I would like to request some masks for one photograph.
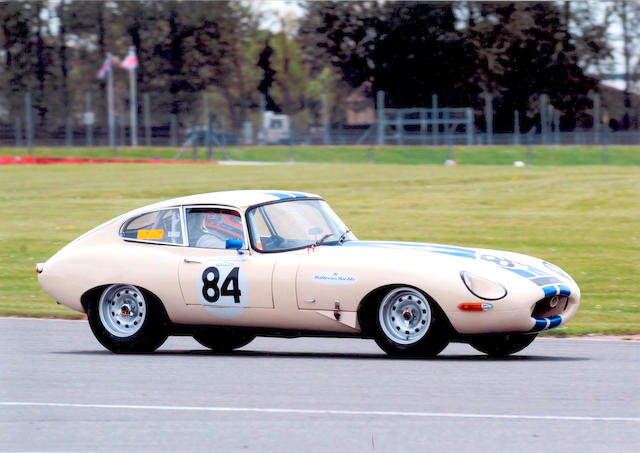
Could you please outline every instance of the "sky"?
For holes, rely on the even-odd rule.
[[[274,33],[280,32],[281,28],[280,22],[277,18],[279,14],[283,14],[287,16],[296,17],[302,16],[303,11],[295,0],[247,0],[251,7],[253,9],[264,14],[264,18],[261,25]]]

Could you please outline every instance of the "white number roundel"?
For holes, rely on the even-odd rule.
[[[233,318],[239,316],[247,305],[248,297],[248,285],[244,274],[240,268],[230,263],[228,264],[217,264],[205,267],[197,284],[198,299],[209,312],[217,316],[225,318]]]

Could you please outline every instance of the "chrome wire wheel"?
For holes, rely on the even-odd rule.
[[[428,330],[431,324],[432,314],[431,308],[425,296],[415,289],[407,287],[400,287],[389,292],[380,303],[378,312],[379,324],[385,336],[390,340],[396,343],[404,345],[414,344],[424,337]]]
[[[112,285],[103,292],[98,304],[98,312],[101,323],[108,332],[113,335],[121,338],[130,337],[140,330],[146,318],[147,312],[147,303],[141,291],[134,286],[130,285],[119,284],[117,285]]]

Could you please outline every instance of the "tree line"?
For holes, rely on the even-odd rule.
[[[4,3],[0,15],[0,64],[1,102],[12,115],[24,109],[23,93],[31,91],[36,122],[42,127],[60,126],[67,116],[82,114],[85,92],[104,93],[106,83],[95,76],[108,52],[123,57],[132,45],[140,61],[136,74],[139,93],[152,93],[152,111],[165,116],[173,114],[184,120],[199,110],[201,93],[206,92],[215,111],[237,129],[257,115],[261,107],[292,114],[298,128],[320,123],[323,94],[327,97],[335,122],[340,122],[344,113],[344,100],[350,91],[363,85],[373,100],[375,90],[385,90],[388,107],[430,106],[432,93],[438,94],[440,107],[472,106],[478,115],[480,127],[486,94],[494,100],[496,130],[511,130],[514,110],[520,111],[524,130],[539,122],[539,99],[544,94],[561,114],[561,127],[591,126],[591,95],[599,89],[598,73],[606,72],[613,53],[611,36],[614,20],[624,32],[626,75],[634,73],[632,47],[640,42],[640,14],[634,2],[518,2],[514,3],[444,2],[357,2],[317,1],[300,2],[303,13],[299,18],[276,12],[280,30],[274,34],[265,25],[265,17],[246,2],[214,1],[145,0],[116,2],[56,1],[13,1]],[[105,112],[103,94],[96,98],[94,111]],[[126,100],[126,75],[117,81]],[[630,109],[629,78],[626,85],[625,108]],[[621,124],[629,127],[628,111]]]

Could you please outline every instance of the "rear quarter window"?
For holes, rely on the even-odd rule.
[[[183,245],[183,237],[181,211],[179,208],[171,208],[151,212],[140,215],[126,221],[121,228],[120,235],[123,239],[130,240],[154,243]]]

